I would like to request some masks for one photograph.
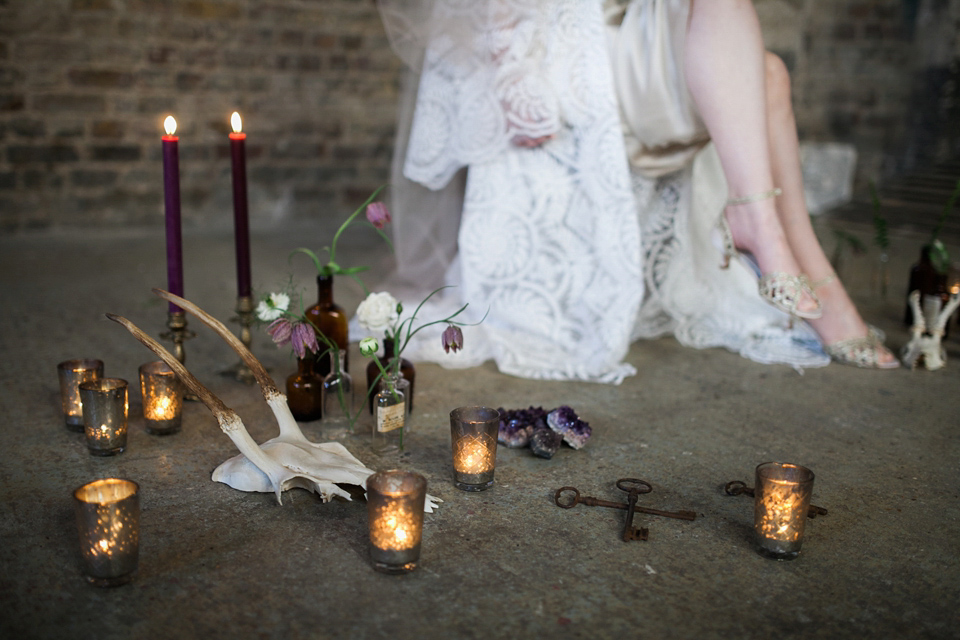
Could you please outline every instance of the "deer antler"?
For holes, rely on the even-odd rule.
[[[920,290],[914,290],[909,295],[909,302],[914,318],[912,329],[913,333],[917,335],[923,334],[926,331],[925,320],[920,303]]]
[[[285,396],[278,390],[272,379],[263,366],[249,350],[225,325],[193,303],[181,297],[157,288],[151,289],[155,294],[189,312],[213,330],[234,350],[253,373],[261,389],[263,395],[271,409],[278,423],[281,438],[291,441],[295,440],[305,443],[309,443],[300,429],[287,404]]]
[[[239,416],[193,376],[170,352],[126,318],[107,312],[108,318],[122,325],[139,341],[161,358],[177,375],[190,390],[195,393],[214,415],[221,429],[234,443],[241,452],[245,456],[262,472],[269,478],[280,503],[280,498],[282,479],[287,472],[281,465],[269,457],[264,452],[248,433]],[[172,295],[177,299],[177,304],[187,301]],[[257,362],[261,370],[264,368]]]
[[[942,335],[945,329],[947,321],[960,304],[960,294],[954,293],[950,297],[947,303],[938,315],[932,331]]]

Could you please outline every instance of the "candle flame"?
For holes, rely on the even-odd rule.
[[[164,128],[166,133],[171,136],[175,134],[177,126],[176,121],[172,115],[167,117],[164,121]]]
[[[231,117],[231,125],[234,133],[240,133],[242,130],[242,122],[239,113],[235,111]]]

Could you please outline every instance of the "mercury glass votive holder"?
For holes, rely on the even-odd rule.
[[[139,499],[139,486],[133,481],[114,478],[92,481],[74,490],[74,500],[81,551],[86,579],[92,584],[103,587],[117,586],[129,582],[133,577],[138,567],[140,506]]]
[[[394,470],[375,473],[369,477],[366,484],[367,494],[369,534],[373,566],[377,571],[394,574],[405,573],[415,569],[419,560],[427,483],[423,476],[412,472]]]
[[[482,491],[493,486],[500,415],[497,410],[485,407],[474,406],[457,408],[450,413],[453,466],[455,487],[465,491]]]
[[[755,502],[755,536],[758,552],[765,557],[781,560],[790,560],[797,557],[801,549],[814,480],[814,473],[805,467],[789,463],[769,462],[758,465],[756,469]]]
[[[100,380],[85,382],[80,385],[80,394],[83,407],[84,424],[87,447],[92,455],[109,456],[123,452],[126,446],[129,402],[128,401],[128,384],[126,380],[115,378],[104,378]]]
[[[155,435],[168,435],[178,432],[181,427],[184,387],[179,378],[169,366],[161,360],[140,365],[139,372],[145,427],[148,432]]]
[[[84,428],[82,408],[79,390],[79,386],[82,382],[98,380],[103,377],[104,363],[99,359],[74,359],[62,362],[57,365],[61,396],[62,408],[67,428],[72,431],[83,432]]]

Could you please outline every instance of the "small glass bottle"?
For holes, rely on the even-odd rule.
[[[375,419],[372,430],[373,450],[378,453],[386,453],[394,451],[402,451],[405,445],[404,438],[407,433],[406,422],[407,414],[406,397],[403,388],[408,382],[392,371],[388,371],[381,381],[380,389],[375,396]]]
[[[348,323],[348,317],[343,308],[335,303],[333,297],[333,276],[317,275],[318,302],[305,311],[306,318],[329,339],[336,343],[340,351],[346,352],[349,346]],[[332,371],[332,357],[329,352],[317,358],[317,372],[323,378]],[[344,371],[349,371],[349,355],[345,359]]]
[[[406,359],[401,357],[400,366],[400,372],[402,376],[409,384],[409,393],[407,393],[408,415],[412,411],[414,398],[416,371],[414,365]],[[369,410],[372,416],[374,412],[374,400],[376,393],[380,387],[378,380],[376,388],[371,394],[370,389],[375,385],[374,381],[381,372],[375,360],[371,360],[367,366],[366,372],[367,386],[369,397]],[[376,357],[382,367],[387,369],[394,357],[395,343],[392,338],[383,338],[384,355]]]
[[[323,379],[315,370],[315,360],[313,354],[307,354],[306,358],[298,358],[298,371],[287,378],[286,387],[287,403],[295,419],[302,422],[319,420],[323,414]]]
[[[349,420],[352,413],[354,397],[354,388],[352,377],[345,371],[345,364],[346,350],[338,349],[335,370],[330,372],[323,380],[323,412],[326,420],[340,422]]]

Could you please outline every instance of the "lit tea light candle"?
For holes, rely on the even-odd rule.
[[[811,499],[814,475],[809,469],[795,464],[770,462],[759,465],[756,470],[755,507],[755,532],[758,550],[762,555],[780,560],[792,559],[798,557],[803,540],[804,530]]]
[[[466,491],[482,491],[493,485],[500,415],[497,410],[484,407],[462,407],[451,411],[450,418],[455,486]]]
[[[139,487],[135,482],[114,478],[93,481],[74,490],[74,500],[80,544],[86,578],[91,583],[98,586],[116,586],[130,581],[137,570],[139,550]]]
[[[178,432],[181,427],[184,388],[179,378],[167,364],[161,361],[142,364],[139,371],[145,425],[148,432],[155,435],[166,435]]]
[[[87,446],[91,454],[101,456],[110,456],[124,452],[127,439],[127,422],[129,409],[128,386],[127,381],[115,378],[105,378],[100,380],[84,382],[79,386]]]
[[[372,558],[375,570],[390,573],[402,573],[414,570],[419,559],[426,490],[426,479],[417,473],[401,471],[386,471],[373,474],[367,480],[367,492],[369,531]]]
[[[76,359],[62,362],[58,364],[58,375],[60,387],[62,408],[67,428],[73,431],[83,432],[84,428],[81,399],[79,392],[79,385],[84,382],[98,380],[103,377],[103,362],[96,359]]]
[[[455,453],[454,460],[454,467],[458,472],[470,474],[478,474],[488,472],[494,468],[494,462],[492,458],[491,453],[485,443],[466,438],[464,438],[458,443],[461,449]]]

